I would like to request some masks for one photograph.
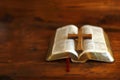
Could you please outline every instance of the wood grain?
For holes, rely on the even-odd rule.
[[[0,3],[0,79],[6,78],[6,80],[10,79],[15,80],[55,80],[53,79],[62,80],[74,79],[76,80],[80,79],[89,80],[107,80],[105,79],[114,80],[119,80],[120,68],[119,69],[120,63],[120,34],[120,1],[118,0],[64,0],[1,0]],[[70,65],[71,69],[70,72],[66,72],[65,69],[65,60],[62,60],[50,62],[46,62],[45,60],[48,48],[50,38],[55,32],[56,28],[63,26],[68,24],[74,24],[80,27],[83,25],[87,24],[100,26],[104,28],[104,29],[107,33],[110,39],[111,44],[114,55],[115,61],[114,63],[104,63],[92,61],[83,64],[79,64],[71,63]]]

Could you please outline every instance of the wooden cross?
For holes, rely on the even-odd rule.
[[[82,34],[82,30],[80,29],[79,28],[78,34],[68,34],[68,39],[77,39],[77,43],[76,50],[78,52],[82,52],[84,50],[82,45],[83,39],[91,39],[92,37],[92,35],[90,34]],[[66,71],[69,72],[70,70],[70,61],[69,54],[67,59],[66,57]]]
[[[77,39],[76,51],[79,51],[77,52],[82,51],[83,51],[83,46],[82,45],[83,39],[92,39],[92,35],[90,34],[82,34],[82,30],[80,29],[79,28],[78,34],[68,34],[68,39]]]

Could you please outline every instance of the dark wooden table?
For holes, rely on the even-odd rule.
[[[120,1],[118,0],[0,0],[0,80],[44,80],[48,79],[51,80],[55,79],[60,80],[70,80],[68,79],[81,80],[108,80],[106,79],[115,80],[120,80],[120,25]],[[46,62],[45,60],[48,48],[50,38],[54,33],[56,29],[57,28],[68,24],[74,24],[79,27],[80,27],[85,24],[87,24],[99,26],[103,27],[104,29],[107,33],[110,39],[111,44],[114,55],[115,61],[114,63],[104,63],[92,61],[88,61],[88,62],[83,64],[79,63],[80,64],[71,63],[70,65],[71,69],[70,72],[66,72],[65,69],[65,60],[62,60],[50,62]]]

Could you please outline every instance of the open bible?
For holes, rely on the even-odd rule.
[[[113,62],[114,60],[110,46],[108,38],[106,34],[101,27],[93,26],[89,25],[85,25],[83,26],[79,29],[77,26],[73,25],[68,25],[57,29],[56,32],[55,37],[54,37],[52,45],[51,44],[47,57],[47,59],[45,60],[50,61],[60,59],[69,58],[67,57],[71,58],[71,61],[74,62],[79,62],[83,63],[87,61],[88,60],[93,60],[107,62]]]

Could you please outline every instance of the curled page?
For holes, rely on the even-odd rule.
[[[67,58],[70,53],[71,56],[71,54],[77,57],[78,57],[78,55],[76,51],[75,50],[75,41],[72,39],[68,39],[68,34],[78,34],[78,28],[76,26],[72,25],[68,25],[61,28],[58,28],[56,32],[56,34],[54,40],[53,46],[52,49],[52,53],[51,51],[49,58],[48,56],[47,60],[53,60],[58,59]]]
[[[93,26],[89,25],[85,25],[81,28],[82,30],[82,34],[92,34],[92,39],[84,39],[83,42],[84,51],[79,55],[78,60],[72,60],[75,62],[86,62],[88,60],[94,60],[108,62],[113,62],[114,60],[113,55],[112,57],[112,52],[110,48],[108,38],[107,40],[107,35],[106,35],[101,27]],[[82,58],[85,54],[86,58],[85,56],[84,59]]]

